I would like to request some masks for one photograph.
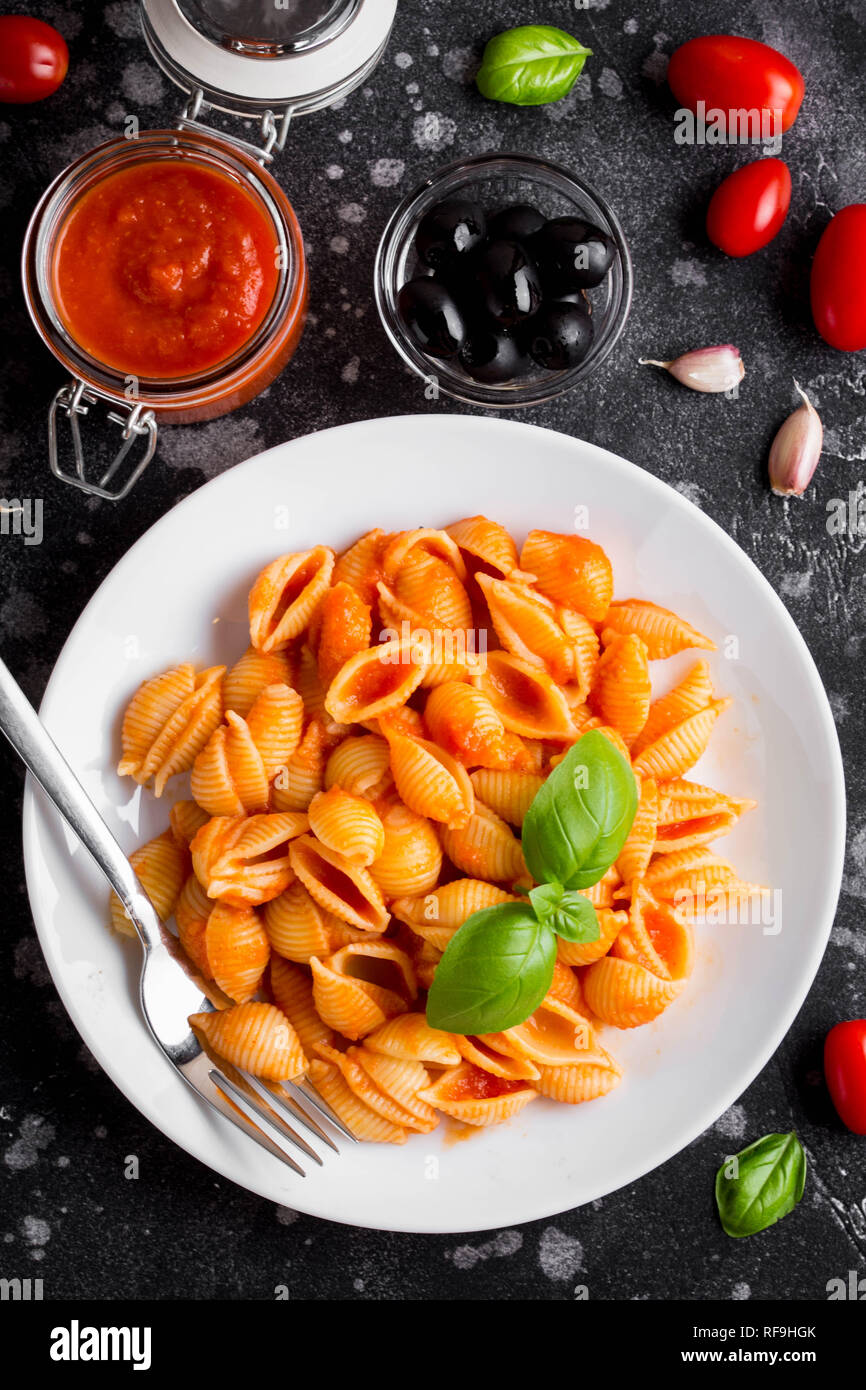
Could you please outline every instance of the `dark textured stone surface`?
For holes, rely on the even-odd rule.
[[[863,1015],[866,866],[863,766],[863,542],[827,535],[826,504],[857,486],[866,460],[866,364],[826,348],[811,329],[807,297],[809,258],[831,211],[866,196],[862,86],[866,41],[861,0],[698,4],[695,0],[590,0],[586,11],[559,0],[539,8],[520,0],[402,0],[389,50],[367,89],[298,127],[278,167],[309,240],[314,318],[294,362],[265,398],[211,426],[165,431],[158,462],[121,508],[95,504],[48,478],[45,444],[45,404],[63,378],[28,324],[17,283],[17,257],[27,218],[43,187],[73,156],[118,131],[130,111],[146,126],[172,123],[180,98],[149,62],[131,0],[63,5],[36,0],[26,8],[59,25],[71,44],[72,73],[48,105],[0,109],[2,284],[8,352],[1,382],[0,493],[44,498],[44,542],[31,548],[12,536],[0,538],[2,651],[32,697],[37,700],[69,629],[97,585],[132,541],[171,505],[215,473],[289,436],[377,414],[461,409],[425,401],[418,383],[404,373],[378,326],[370,290],[374,245],[394,201],[443,160],[491,148],[534,150],[574,167],[618,208],[634,251],[635,307],[620,347],[587,387],[525,417],[620,452],[685,492],[733,536],[774,584],[804,633],[829,691],[845,753],[850,803],[849,857],[837,924],[814,988],[776,1056],[737,1104],[690,1148],[639,1183],[589,1207],[517,1229],[471,1236],[413,1237],[346,1229],[276,1208],[217,1179],[144,1122],[88,1057],[47,976],[32,928],[19,859],[18,763],[1,748],[4,888],[3,934],[2,1233],[1,1275],[42,1276],[47,1297],[270,1298],[281,1283],[297,1298],[568,1299],[581,1282],[595,1299],[825,1297],[826,1280],[866,1266],[866,1180],[863,1141],[845,1133],[832,1113],[819,1077],[822,1036],[838,1017]],[[744,32],[780,46],[807,74],[807,101],[783,149],[795,180],[792,212],[776,243],[748,263],[723,260],[701,236],[702,209],[717,179],[745,159],[745,151],[675,147],[665,58],[680,41],[706,30]],[[722,1235],[714,1215],[711,1179],[723,1155],[767,1130],[798,1130],[812,1160],[806,1196],[795,1214],[765,1236],[737,1243]],[[572,28],[595,52],[573,94],[558,106],[522,111],[482,101],[470,81],[485,38],[505,26],[540,18]],[[794,375],[811,394],[826,422],[826,454],[805,502],[782,503],[765,490],[764,461],[773,432],[792,406]],[[738,343],[749,370],[737,402],[696,396],[636,361],[724,340]],[[140,1181],[123,1179],[128,1154],[141,1158]]]

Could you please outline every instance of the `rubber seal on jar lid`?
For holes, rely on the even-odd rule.
[[[141,0],[141,16],[144,35],[156,63],[174,83],[188,93],[200,89],[206,102],[217,109],[242,116],[256,116],[268,109],[290,109],[297,115],[327,107],[359,85],[377,64],[390,35],[398,0],[291,0],[274,10],[285,12],[286,24],[274,45],[272,24],[262,18],[265,6],[253,3],[230,6],[217,0],[181,0],[153,0]],[[218,20],[231,11],[236,15],[231,34]],[[270,46],[270,52],[263,52],[262,42]]]

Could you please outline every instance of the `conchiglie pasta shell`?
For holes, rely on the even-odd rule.
[[[523,1081],[511,1081],[494,1076],[464,1061],[460,1066],[443,1073],[435,1083],[419,1094],[421,1099],[464,1123],[484,1127],[500,1123],[519,1113],[538,1093]]]
[[[503,646],[514,655],[547,672],[558,684],[565,684],[573,678],[575,671],[573,644],[559,623],[555,607],[550,601],[527,585],[498,579],[479,573],[478,582],[486,600],[494,628]]]
[[[320,1057],[338,1068],[345,1082],[360,1101],[388,1122],[415,1130],[431,1130],[436,1124],[435,1112],[422,1102],[417,1103],[417,1110],[423,1109],[424,1116],[430,1118],[426,1123],[378,1086],[360,1062],[361,1049],[351,1048],[344,1054],[335,1049],[322,1045],[317,1049]],[[412,1068],[419,1067],[422,1077],[419,1089],[428,1083],[429,1079],[420,1064],[412,1063],[395,1064]]]
[[[261,653],[251,646],[225,676],[223,682],[223,702],[225,711],[232,711],[245,718],[259,695],[271,684],[292,685],[292,666],[287,652]]]
[[[482,1041],[506,1055],[527,1058],[538,1066],[566,1066],[578,1063],[593,1041],[590,1025],[583,1015],[558,999],[549,997],[521,1024],[502,1032],[482,1036]]]
[[[394,796],[376,804],[385,832],[385,845],[381,854],[370,867],[370,872],[386,898],[416,896],[432,889],[438,881],[442,863],[442,849],[436,831],[429,821],[413,812]]]
[[[270,957],[270,948],[267,936],[254,908],[233,907],[225,903],[216,903],[210,914],[204,936],[205,951],[211,975],[217,984],[229,998],[239,1003],[248,1001],[257,991]]]
[[[568,689],[572,692],[568,703],[577,703],[586,699],[594,678],[600,652],[600,642],[594,627],[584,615],[561,605],[556,605],[556,611],[558,619],[572,646],[574,666],[573,683]]]
[[[184,800],[177,802],[170,810],[170,827],[180,847],[188,847],[197,832],[209,819],[208,813],[201,809],[194,800]]]
[[[472,685],[459,682],[446,682],[432,689],[425,706],[424,715],[431,739],[466,766],[503,766],[505,759],[505,726],[486,693]]]
[[[196,801],[209,815],[234,817],[267,808],[269,789],[261,757],[242,718],[229,711],[227,723],[217,728],[195,761],[191,777],[191,790]]]
[[[539,1070],[531,1059],[500,1051],[489,1038],[466,1035],[455,1035],[455,1041],[462,1059],[473,1066],[494,1076],[513,1081],[537,1081]]]
[[[306,964],[313,955],[326,956],[333,950],[330,923],[335,920],[316,903],[301,881],[295,881],[281,894],[264,905],[263,922],[272,949],[285,959]]]
[[[377,597],[377,583],[383,576],[382,559],[393,537],[378,528],[365,534],[352,546],[338,557],[332,576],[334,585],[345,582],[350,585],[367,605],[374,607]]]
[[[175,907],[175,916],[180,944],[191,961],[207,980],[212,978],[205,945],[205,934],[209,917],[214,905],[213,901],[208,897],[195,875],[190,873],[185,882]]]
[[[379,584],[380,608],[385,618],[383,596],[392,592],[399,610],[420,619],[421,624],[436,629],[466,630],[472,625],[472,609],[467,592],[451,563],[416,547],[408,555],[399,569],[389,589],[385,584]]]
[[[622,1029],[642,1026],[657,1017],[682,991],[686,981],[663,980],[639,964],[607,955],[588,967],[584,975],[583,985],[586,1002],[594,1014],[603,1022]]]
[[[226,667],[216,666],[199,673],[194,679],[194,689],[180,700],[156,734],[151,744],[143,752],[134,773],[135,780],[142,784],[154,776],[154,795],[160,796],[169,778],[190,769],[196,757],[220,722],[222,715],[221,681]],[[131,761],[125,757],[119,767],[131,767]]]
[[[602,548],[584,537],[533,530],[528,535],[520,556],[521,568],[535,574],[537,588],[554,602],[578,610],[594,623],[603,620],[611,601],[613,592],[613,577],[610,562]]]
[[[392,914],[419,935],[437,945],[437,933],[445,932],[445,941],[474,913],[483,909],[516,900],[513,896],[484,880],[464,878],[439,887],[420,897],[405,897],[394,900],[391,905]]]
[[[188,873],[189,856],[185,848],[179,846],[173,833],[169,830],[135,850],[129,857],[130,862],[161,920],[165,921],[172,915]],[[117,894],[112,892],[110,898],[110,914],[113,928],[123,935],[136,936],[136,932]]]
[[[637,599],[612,601],[605,616],[605,626],[625,635],[634,634],[645,643],[650,660],[664,659],[689,648],[716,650],[716,644],[695,629],[676,614],[651,602]]]
[[[473,557],[489,569],[497,571],[500,576],[507,579],[518,566],[518,557],[515,542],[504,527],[481,515],[477,515],[457,522],[445,528],[447,533],[460,549]]]
[[[278,770],[271,787],[271,805],[275,812],[303,812],[307,810],[313,798],[323,785],[326,760],[327,736],[322,722],[314,717],[310,721],[296,750],[289,759],[285,767]]]
[[[543,671],[535,668],[507,652],[489,652],[484,675],[473,678],[473,682],[487,697],[507,730],[522,736],[557,741],[571,741],[577,735],[568,704],[560,687]]]
[[[366,1049],[399,1059],[414,1060],[442,1066],[459,1064],[460,1054],[450,1034],[430,1027],[422,1013],[409,1013],[398,1016],[383,1024],[366,1037],[364,1045]]]
[[[611,955],[642,965],[661,978],[677,980],[686,978],[691,972],[693,961],[693,932],[683,917],[668,903],[656,900],[643,883],[637,883],[632,896],[628,924],[618,935],[611,948]]]
[[[632,635],[622,636],[615,634],[598,662],[589,701],[590,706],[605,723],[617,729],[627,746],[632,743],[646,723],[651,701],[651,685],[646,648],[639,637]]]
[[[540,1068],[540,1075],[536,1085],[540,1094],[556,1101],[568,1104],[576,1104],[600,1098],[606,1095],[618,1085],[622,1077],[622,1071],[616,1062],[601,1049],[597,1049],[608,1061],[587,1061],[570,1066],[554,1068]]]
[[[391,584],[411,560],[419,556],[438,558],[450,566],[462,582],[466,577],[466,570],[458,546],[446,531],[429,528],[419,528],[398,533],[392,537],[383,554],[383,572],[386,582]]]
[[[321,843],[363,866],[368,866],[383,852],[385,841],[385,832],[381,821],[372,804],[363,797],[352,795],[337,786],[327,791],[318,793],[309,806],[310,829]]]
[[[281,1011],[271,1004],[260,1002],[246,1002],[221,1011],[199,1013],[191,1016],[189,1022],[203,1034],[213,1049],[233,1065],[263,1079],[276,1082],[296,1078],[304,1073],[307,1063],[298,1037]]]
[[[389,740],[391,768],[398,794],[410,810],[453,828],[458,828],[466,824],[474,808],[474,791],[465,768],[434,742],[391,731],[386,727],[384,731]]]
[[[445,827],[442,832],[442,847],[452,863],[469,876],[497,883],[510,883],[525,878],[527,873],[520,843],[506,823],[480,802],[476,802],[475,810],[464,828],[453,830]]]
[[[497,769],[481,769],[471,773],[471,780],[478,798],[501,818],[513,826],[522,826],[525,815],[544,782],[545,778],[535,773]]]
[[[691,716],[662,735],[652,743],[643,749],[633,763],[635,774],[642,777],[649,776],[662,780],[680,776],[697,762],[707,747],[716,719],[730,702],[726,700],[715,700],[706,708]]]
[[[411,638],[373,647],[350,658],[331,683],[325,701],[325,708],[333,719],[344,724],[372,719],[404,704],[420,683],[425,668],[417,662]]]
[[[184,663],[142,684],[130,701],[124,713],[121,735],[122,757],[118,767],[118,774],[136,776],[147,753],[176,710],[195,691],[195,673],[193,665]]]
[[[392,1102],[399,1106],[407,1117],[402,1122],[409,1128],[418,1132],[428,1132],[437,1126],[438,1117],[432,1107],[418,1099],[418,1092],[428,1086],[430,1078],[424,1067],[417,1061],[402,1060],[370,1050],[366,1041],[362,1046],[350,1048],[348,1054],[368,1075],[381,1093]]]
[[[656,842],[659,802],[658,786],[653,778],[645,778],[639,782],[639,799],[636,814],[627,838],[616,862],[617,869],[626,885],[644,875],[648,867]]]
[[[395,1125],[374,1112],[357,1097],[348,1085],[337,1067],[330,1063],[314,1058],[310,1065],[309,1079],[325,1101],[357,1138],[372,1142],[405,1143],[408,1132],[403,1128]]]
[[[352,795],[366,797],[373,801],[387,791],[392,783],[390,772],[390,751],[386,740],[376,735],[363,735],[346,738],[329,756],[325,771],[324,786],[329,789],[336,785]]]
[[[353,1040],[358,1040],[394,1016],[408,1011],[407,995],[415,996],[415,978],[409,958],[390,942],[375,943],[378,955],[366,959],[359,953],[367,949],[362,945],[344,947],[324,962],[313,956],[310,962],[313,975],[314,1000],[318,1014],[331,1028]],[[366,969],[368,974],[382,976],[382,967],[390,963],[401,969],[404,979],[409,973],[411,985],[404,994],[376,982],[375,978],[366,979],[357,974],[349,975],[348,970],[360,971]]]
[[[384,930],[390,918],[379,886],[368,870],[318,841],[312,836],[307,835],[293,842],[290,848],[290,858],[292,869],[316,902],[341,920],[362,931],[378,933]]]
[[[257,697],[246,718],[250,736],[261,757],[266,779],[270,781],[281,767],[285,766],[296,750],[301,738],[304,716],[304,706],[300,695],[286,684],[272,684],[264,689]]]
[[[289,842],[306,831],[308,824],[306,815],[291,813],[262,814],[226,823],[216,817],[217,827],[214,845],[208,846],[211,822],[198,833],[192,847],[194,867],[210,896],[236,906],[255,906],[275,898],[290,885],[293,875],[288,852]],[[206,845],[211,853],[203,854]]]
[[[665,695],[652,702],[644,727],[634,741],[631,754],[636,757],[650,744],[684,720],[707,707],[713,699],[713,688],[708,663],[702,660],[696,663],[681,682]]]
[[[308,1058],[312,1057],[318,1044],[333,1042],[333,1030],[320,1019],[315,1007],[312,982],[309,976],[297,966],[279,956],[272,956],[269,975],[271,991],[276,1004],[288,1019],[295,1031]]]
[[[250,635],[252,647],[265,653],[282,650],[305,630],[328,589],[335,561],[333,552],[323,545],[307,551],[278,557],[259,574],[249,594]]]

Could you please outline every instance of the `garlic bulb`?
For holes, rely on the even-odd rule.
[[[691,389],[706,393],[720,393],[733,390],[743,378],[745,369],[738,349],[731,344],[692,350],[671,361],[659,361],[652,359],[639,359],[640,365],[655,365],[665,369],[680,382]]]
[[[823,441],[823,427],[820,417],[803,390],[795,380],[794,384],[802,399],[802,403],[784,422],[777,433],[770,449],[768,470],[772,491],[779,496],[801,496],[812,479],[821,453]]]

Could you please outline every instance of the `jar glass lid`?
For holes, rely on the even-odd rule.
[[[398,0],[139,0],[145,39],[159,67],[188,94],[200,91],[206,104],[239,116],[257,116],[268,110],[301,114],[327,107],[362,83],[378,61],[387,43]]]
[[[225,47],[260,57],[278,56],[310,49],[330,41],[346,28],[359,6],[359,0],[283,0],[279,4],[272,0],[179,0],[180,8],[195,28]]]

